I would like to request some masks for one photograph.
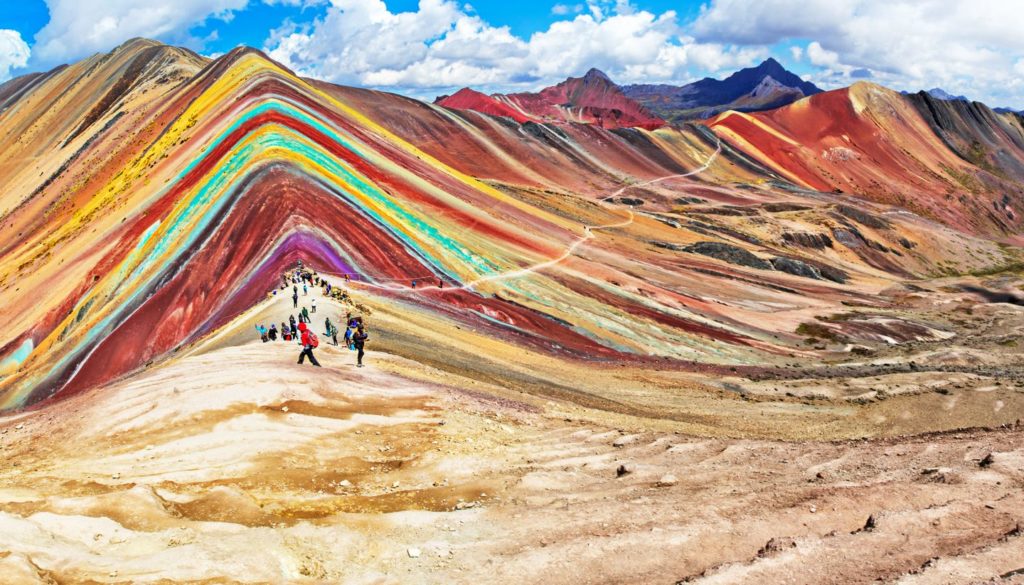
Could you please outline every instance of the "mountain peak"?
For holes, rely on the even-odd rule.
[[[613,84],[610,78],[602,71],[596,68],[590,68],[582,78],[585,83],[593,83],[598,82],[602,83]]]
[[[954,95],[938,87],[935,87],[926,91],[927,94],[934,98],[946,101],[968,101],[968,97],[961,95]]]

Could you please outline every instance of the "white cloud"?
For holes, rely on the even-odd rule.
[[[0,81],[4,81],[9,78],[11,69],[16,69],[26,66],[30,55],[30,49],[17,31],[8,29],[0,29]]]
[[[178,0],[158,2],[140,2],[136,0],[47,0],[50,16],[49,22],[36,34],[33,55],[34,59],[46,65],[73,60],[96,52],[106,51],[133,37],[161,38],[173,42],[188,42],[187,30],[209,18],[229,20],[234,12],[245,8],[250,0]]]
[[[421,0],[416,12],[392,13],[381,0],[333,0],[325,15],[304,26],[291,24],[272,33],[264,45],[270,56],[304,75],[341,83],[392,88],[427,97],[431,90],[468,85],[484,90],[530,89],[581,74],[591,67],[601,68],[618,82],[689,80],[692,68],[709,72],[748,65],[767,54],[763,48],[737,48],[717,43],[698,43],[683,33],[674,10],[658,14],[636,9],[626,0],[591,2],[570,19],[558,19],[547,28],[524,39],[513,34],[508,27],[492,25],[449,0]]]
[[[802,47],[798,46],[791,46],[790,51],[794,60],[797,61],[801,61],[803,57],[804,52]]]
[[[710,0],[692,27],[693,34],[699,41],[764,45],[788,39],[809,41],[806,51],[810,61],[824,69],[814,77],[834,85],[850,83],[852,72],[870,70],[874,79],[902,90],[937,86],[996,104],[1013,98],[1024,105],[1024,88],[1013,65],[1024,56],[1024,36],[1021,32],[1021,3],[1017,0],[762,0],[754,4],[746,0]]]
[[[840,67],[839,56],[837,53],[823,48],[819,42],[815,41],[807,45],[806,53],[811,64],[821,67],[832,69]]]
[[[577,14],[583,11],[583,4],[568,5],[566,4],[556,4],[551,8],[551,13],[555,15],[562,16],[570,14]]]

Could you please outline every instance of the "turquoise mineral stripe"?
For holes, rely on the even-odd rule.
[[[315,158],[326,168],[330,167],[337,175],[345,175],[353,183],[359,186],[359,193],[385,207],[399,218],[403,219],[408,227],[420,232],[439,242],[445,249],[476,270],[478,277],[495,273],[499,269],[484,258],[471,252],[451,239],[442,235],[438,229],[396,205],[390,197],[351,170],[338,171],[341,167],[334,157],[324,152],[316,146],[304,149],[304,153],[316,153]],[[334,126],[323,123],[322,119],[309,115],[307,110],[296,107],[293,103],[275,98],[267,98],[258,104],[246,110],[226,129],[220,134],[214,143],[221,141],[251,118],[272,111],[291,117],[317,129],[357,156],[367,159],[359,144],[349,139]],[[432,265],[441,266],[440,262],[407,238],[400,236],[404,243],[414,247],[425,256],[430,256]],[[201,158],[185,168],[175,181],[179,180],[200,162]],[[374,214],[376,219],[386,225],[391,224],[378,215]]]

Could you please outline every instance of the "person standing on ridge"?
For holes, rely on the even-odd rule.
[[[307,356],[313,366],[320,367],[320,365],[313,354],[313,350],[318,346],[318,341],[314,333],[307,327],[305,323],[300,323],[298,327],[301,333],[301,340],[302,350],[299,355],[298,364],[302,364]]]
[[[364,355],[364,345],[369,336],[365,331],[362,325],[360,325],[355,333],[352,337],[352,341],[357,353],[357,367],[364,367],[362,362]]]

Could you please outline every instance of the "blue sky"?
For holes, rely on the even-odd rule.
[[[50,67],[108,50],[132,36],[146,36],[215,56],[241,44],[257,47],[302,74],[339,83],[379,88],[427,99],[468,85],[486,91],[532,90],[598,66],[619,83],[656,82],[684,83],[708,75],[719,77],[772,56],[798,74],[827,89],[865,79],[906,91],[937,86],[997,106],[1024,107],[1024,36],[1019,31],[1019,5],[1013,0],[527,0],[517,2],[480,0],[208,0],[16,0],[0,11],[0,79]]]

